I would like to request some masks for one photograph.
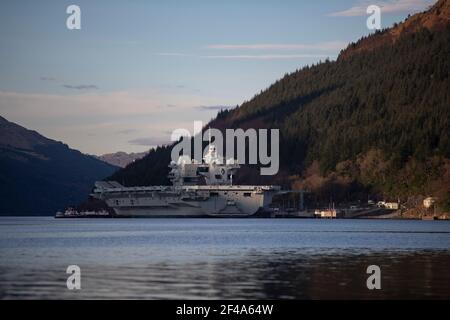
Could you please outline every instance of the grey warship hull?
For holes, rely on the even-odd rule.
[[[114,183],[108,186],[112,182],[103,182],[98,184],[92,196],[103,201],[114,210],[116,216],[123,217],[249,217],[262,210],[267,209],[271,202],[273,197],[280,189],[275,186],[194,186],[172,187],[131,187],[127,188]]]

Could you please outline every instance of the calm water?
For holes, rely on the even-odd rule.
[[[230,299],[234,298],[273,299],[332,299],[355,298],[359,299],[410,298],[450,298],[450,221],[309,220],[277,219],[70,219],[56,220],[52,218],[0,218],[0,298],[7,299],[14,298],[77,299],[81,298],[160,299]],[[371,264],[380,265],[382,274],[381,290],[368,290],[366,286],[366,267]],[[73,264],[80,266],[82,290],[70,292],[66,287],[66,267]]]

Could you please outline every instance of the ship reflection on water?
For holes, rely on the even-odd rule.
[[[450,277],[447,269],[450,262],[450,255],[446,253],[429,252],[411,253],[386,252],[367,255],[341,253],[337,254],[311,256],[288,250],[264,254],[250,253],[239,258],[222,261],[199,262],[183,264],[152,264],[145,266],[104,270],[96,276],[88,279],[90,288],[108,288],[112,291],[103,291],[102,295],[112,298],[118,297],[125,298],[190,299],[367,299],[450,298]],[[368,265],[377,263],[381,266],[382,273],[382,290],[367,290],[366,281],[368,276],[365,272]],[[85,292],[87,296],[95,297],[97,293],[95,289]],[[102,281],[98,281],[98,276],[104,277]]]
[[[220,219],[90,220],[86,219],[58,221],[39,218],[21,219],[0,220],[0,297],[4,299],[16,298],[81,299],[90,298],[137,299],[381,299],[450,298],[450,228],[447,222],[422,221],[300,220],[276,219],[226,220]],[[82,275],[82,290],[67,290],[65,268],[70,264],[79,264]],[[378,265],[381,269],[381,290],[367,290],[366,283],[368,276],[366,270],[369,265]]]

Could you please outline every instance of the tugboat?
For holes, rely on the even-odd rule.
[[[98,211],[78,211],[72,208],[68,208],[63,212],[58,212],[56,213],[55,218],[98,218],[111,217],[110,213],[104,210]]]

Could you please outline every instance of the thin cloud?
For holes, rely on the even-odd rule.
[[[180,57],[191,57],[196,55],[187,54],[183,53],[171,52],[164,52],[162,53],[157,53],[155,54],[159,56],[163,56]]]
[[[126,135],[137,132],[137,130],[135,129],[123,129],[125,130],[120,130],[116,131],[116,134],[125,135]]]
[[[74,94],[44,94],[0,91],[0,104],[1,116],[35,130],[50,138],[63,141],[74,148],[90,154],[103,154],[123,150],[127,152],[139,152],[146,149],[146,145],[131,144],[127,141],[137,138],[154,137],[154,141],[145,141],[157,144],[170,141],[171,133],[174,128],[184,128],[193,132],[193,121],[201,120],[205,123],[210,120],[210,114],[193,107],[205,106],[232,105],[236,103],[232,98],[227,97],[223,98],[195,94],[187,92],[182,93],[162,90],[158,88],[146,88],[142,90],[103,92],[99,90],[87,91],[73,91]],[[128,129],[137,129],[136,133],[124,134],[116,133]],[[161,108],[168,104],[177,106],[172,108]],[[95,136],[87,135],[94,132]]]
[[[99,89],[98,86],[89,84],[75,85],[64,84],[63,87],[68,88],[66,89],[83,90],[95,90]]]
[[[295,59],[318,58],[328,58],[335,57],[334,55],[320,54],[247,54],[225,55],[197,55],[178,53],[158,53],[157,55],[163,56],[174,57],[191,57],[205,59],[217,59],[240,60],[282,60]]]
[[[233,107],[229,106],[223,106],[217,105],[219,106],[199,106],[195,108],[205,111],[216,111],[227,110]]]
[[[222,103],[218,99],[205,97],[192,94],[175,94],[171,92],[164,93],[156,89],[148,89],[144,91],[121,91],[100,93],[99,91],[88,92],[78,95],[65,95],[6,92],[0,91],[0,109],[6,115],[11,113],[17,116],[28,118],[43,118],[45,119],[59,117],[65,118],[80,117],[87,115],[91,117],[117,117],[130,116],[137,117],[150,116],[155,119],[181,119],[189,116],[182,110],[187,110],[191,111],[193,106],[208,105],[219,105]],[[162,106],[167,106],[167,112],[163,112]],[[113,131],[123,130],[123,127],[118,127]]]
[[[390,1],[362,1],[348,9],[328,14],[328,16],[339,17],[350,17],[363,16],[368,15],[366,11],[369,5],[378,5],[381,9],[381,13],[412,13],[424,10],[429,6],[436,2],[433,0],[392,0]]]
[[[157,54],[157,55],[171,57],[191,57],[203,59],[214,59],[237,60],[293,60],[297,59],[320,58],[330,58],[335,57],[334,55],[322,54],[260,54],[245,54],[223,55],[195,55],[179,53],[165,54]]]
[[[165,145],[169,143],[169,141],[165,139],[152,137],[147,137],[149,138],[138,138],[130,140],[128,142],[133,145],[146,146],[152,147],[151,146]]]
[[[42,81],[56,81],[56,78],[52,77],[45,76],[41,76],[40,79]]]
[[[346,42],[338,41],[331,41],[329,42],[325,42],[313,44],[294,44],[280,43],[246,44],[219,44],[207,45],[205,49],[224,50],[243,50],[241,49],[250,50],[317,50],[321,51],[340,50],[348,44]]]
[[[313,58],[330,58],[330,55],[318,54],[262,54],[258,55],[214,55],[202,56],[202,58],[213,59],[218,59],[239,60],[285,60]]]

